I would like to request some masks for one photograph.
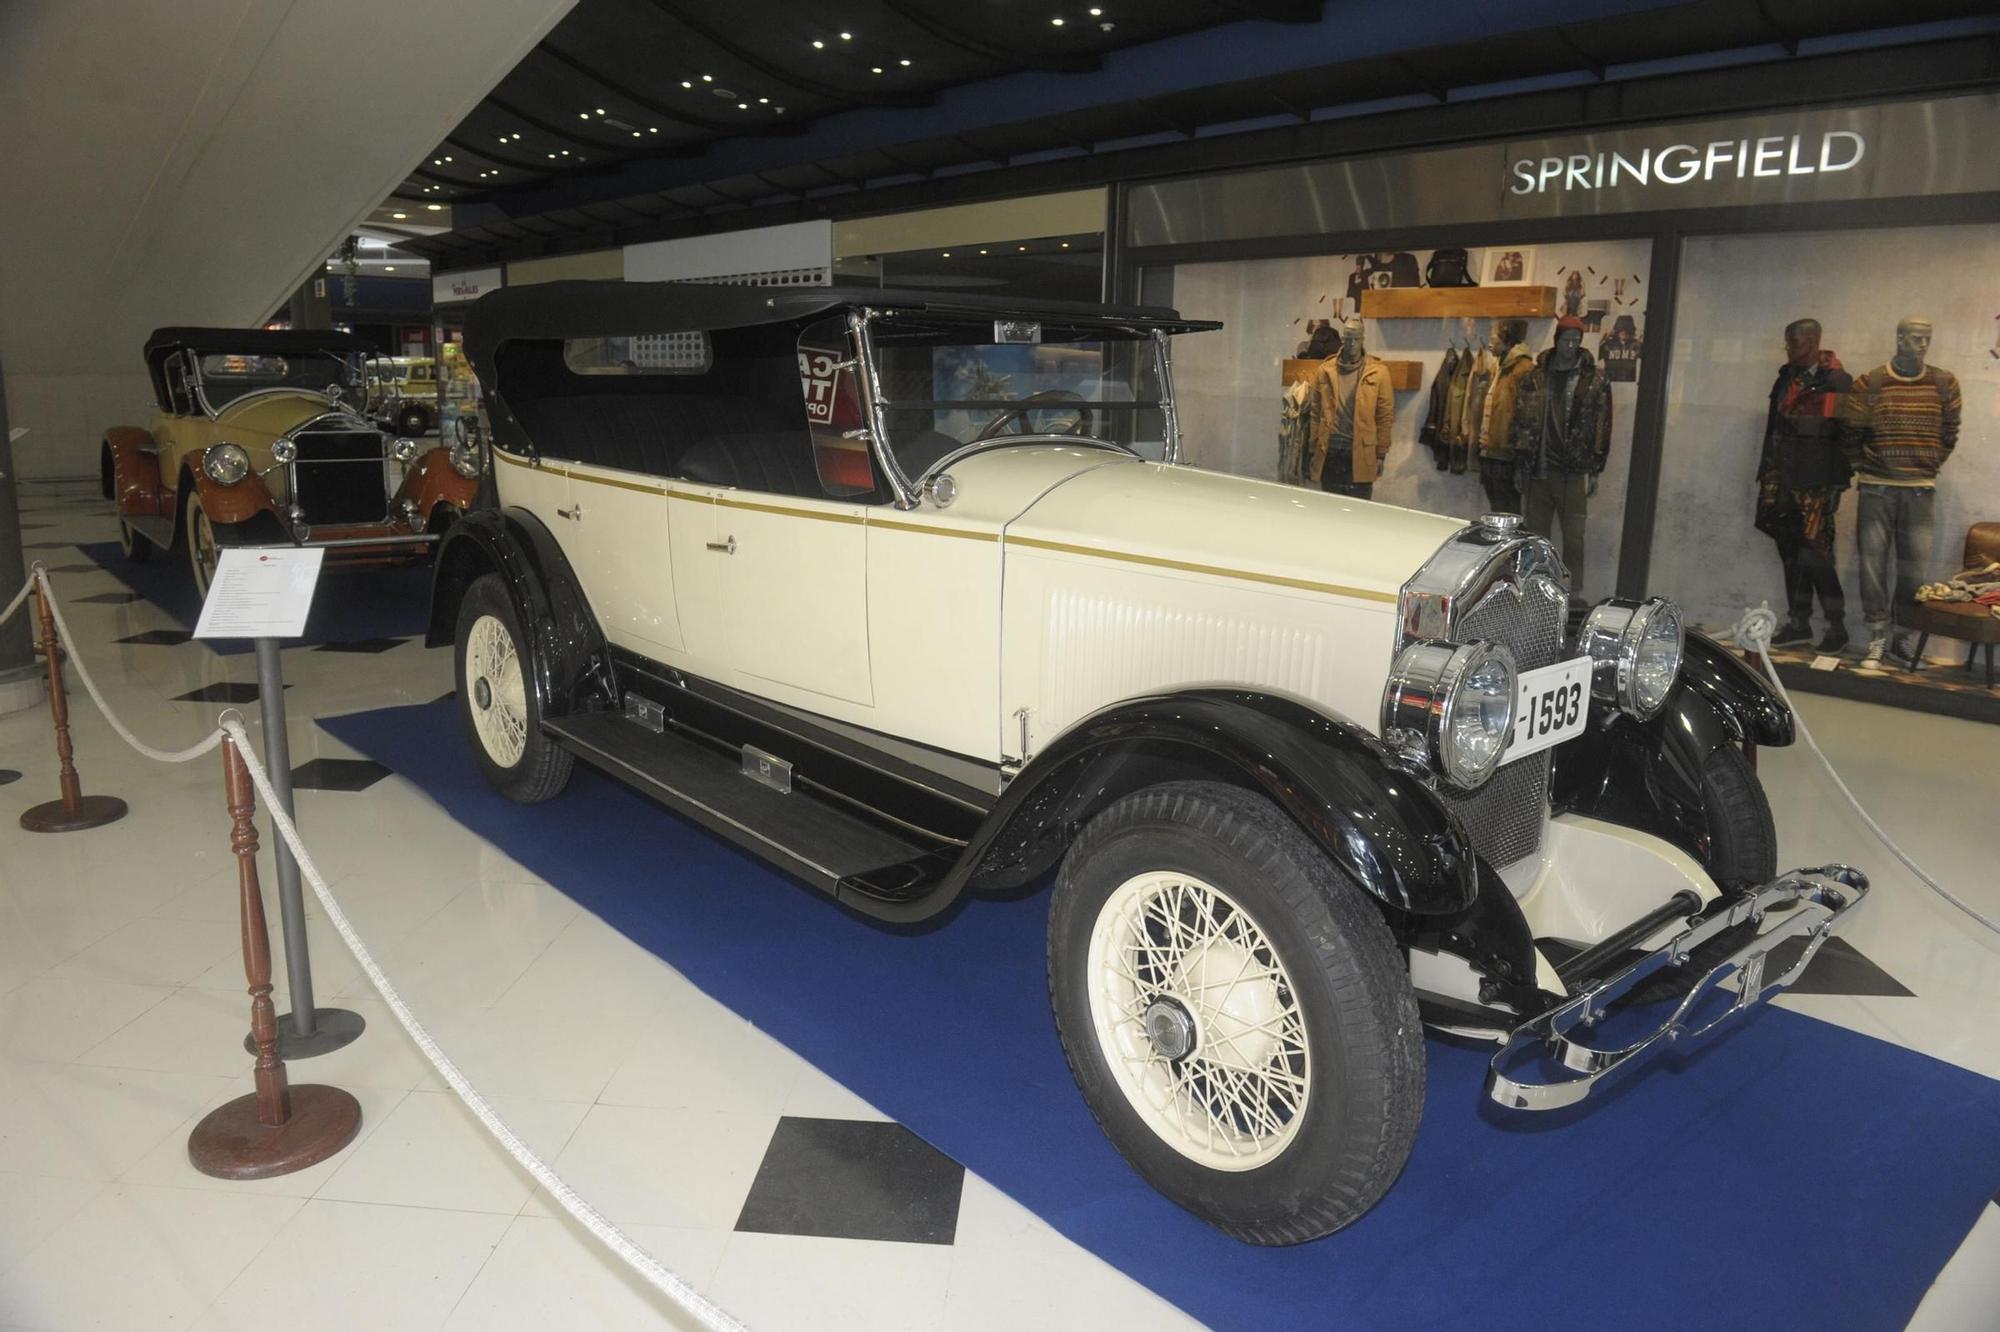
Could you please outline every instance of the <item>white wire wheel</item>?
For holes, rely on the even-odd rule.
[[[519,653],[508,626],[496,615],[484,614],[475,619],[467,637],[461,688],[466,689],[474,730],[488,757],[500,768],[511,768],[519,763],[526,749],[528,713],[525,683]]]
[[[1297,992],[1266,931],[1240,902],[1215,884],[1172,870],[1132,876],[1114,889],[1099,911],[1089,942],[1089,1005],[1094,1033],[1117,1085],[1142,1121],[1168,1146],[1203,1167],[1242,1172],[1269,1164],[1295,1141],[1313,1093],[1313,1067]]]
[[[211,585],[219,556],[219,549],[213,525],[198,497],[190,497],[188,502],[186,538],[191,570],[198,598],[204,601]]]

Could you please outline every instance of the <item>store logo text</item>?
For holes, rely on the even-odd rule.
[[[1809,136],[1796,135],[1713,141],[1706,145],[1676,144],[1660,149],[1640,149],[1635,159],[1615,150],[1515,160],[1509,192],[1518,195],[1563,191],[1613,188],[1628,180],[1637,185],[1683,185],[1695,180],[1736,179],[1834,173],[1849,170],[1861,162],[1866,152],[1865,138],[1857,132],[1835,130],[1820,134],[1816,153]]]

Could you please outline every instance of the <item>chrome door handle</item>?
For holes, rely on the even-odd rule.
[[[583,512],[583,507],[579,504],[566,508],[559,507],[556,511],[558,516],[565,519],[580,520]]]
[[[732,534],[723,542],[706,542],[706,549],[733,555],[737,546]]]

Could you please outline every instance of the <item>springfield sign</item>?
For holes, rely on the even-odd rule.
[[[1826,130],[1813,137],[1796,133],[1667,145],[1663,148],[1638,147],[1631,158],[1616,148],[1513,161],[1511,194],[1537,194],[1553,189],[1565,191],[1616,188],[1626,180],[1635,185],[1681,186],[1697,181],[1813,175],[1849,171],[1861,164],[1867,153],[1867,140],[1861,132],[1849,130]]]

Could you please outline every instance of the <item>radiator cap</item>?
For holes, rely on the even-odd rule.
[[[1507,513],[1486,513],[1477,519],[1477,524],[1483,531],[1496,536],[1511,536],[1521,529],[1523,522],[1522,515]]]

